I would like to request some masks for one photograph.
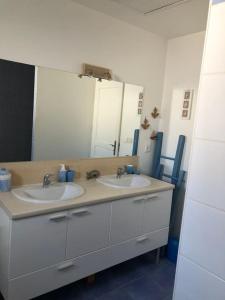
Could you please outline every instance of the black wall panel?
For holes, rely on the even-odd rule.
[[[0,60],[0,162],[25,161],[31,160],[32,138],[33,116],[34,90],[35,70],[34,66],[4,60]]]

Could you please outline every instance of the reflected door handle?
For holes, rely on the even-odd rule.
[[[114,144],[110,144],[113,148],[113,154],[115,157],[116,153],[116,150],[117,142],[115,139]]]

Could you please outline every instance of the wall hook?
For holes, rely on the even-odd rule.
[[[156,140],[157,138],[157,132],[154,130],[151,135],[150,138],[152,140]]]

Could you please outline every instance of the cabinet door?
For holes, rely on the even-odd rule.
[[[34,217],[12,221],[11,249],[10,262],[10,278],[14,278],[60,262],[64,260],[66,245],[66,234],[68,218],[68,212],[61,212],[53,214]]]
[[[145,198],[144,203],[143,224],[143,233],[146,233],[161,229],[169,226],[172,197],[172,191],[164,191],[166,192],[162,192],[154,194],[146,195]]]
[[[141,225],[143,214],[143,202],[144,196],[130,198],[112,202],[112,208],[111,229],[111,233],[110,238],[111,244],[115,244],[132,238],[141,235]]]
[[[109,243],[109,237],[110,215],[110,203],[106,203],[102,204],[97,205],[84,207],[70,211],[70,219],[68,224],[67,243],[66,259],[74,258],[81,255],[106,247]]]

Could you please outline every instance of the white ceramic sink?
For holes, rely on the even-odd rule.
[[[107,186],[115,188],[140,188],[149,186],[151,183],[150,179],[147,178],[141,175],[123,175],[119,178],[117,178],[117,175],[105,175],[107,176],[102,176],[98,178],[97,177],[97,181]]]
[[[12,193],[13,193],[15,197],[21,200],[34,203],[49,203],[68,200],[75,198],[83,194],[84,193],[84,189],[79,185],[74,183],[54,183],[56,184],[51,184],[50,186],[43,188],[41,184],[38,184],[26,186],[19,188],[12,189]]]

